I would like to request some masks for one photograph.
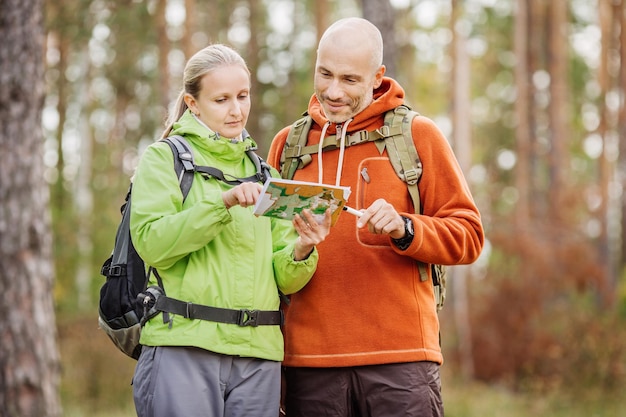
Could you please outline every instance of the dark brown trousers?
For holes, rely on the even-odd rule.
[[[431,362],[413,362],[342,368],[285,368],[285,380],[286,388],[284,402],[287,417],[443,417],[439,364]]]

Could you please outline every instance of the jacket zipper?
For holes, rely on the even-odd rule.
[[[361,179],[362,191],[359,197],[360,197],[359,205],[358,205],[357,209],[361,210],[359,209],[365,208],[364,205],[364,198],[365,194],[366,184],[369,184],[371,180],[369,175],[368,172],[367,167],[363,167],[361,171],[360,172]]]

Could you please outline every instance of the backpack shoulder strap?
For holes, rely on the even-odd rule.
[[[174,135],[163,139],[170,147],[174,155],[174,169],[177,175],[184,200],[188,194],[192,184],[195,172],[211,176],[230,185],[237,185],[243,182],[258,181],[264,183],[267,178],[271,176],[270,167],[256,152],[256,146],[245,151],[256,167],[256,171],[255,175],[244,178],[227,178],[222,171],[214,167],[202,166],[196,165],[193,158],[193,152],[191,147],[184,137],[179,135]],[[250,137],[245,128],[242,134],[244,138]]]
[[[422,209],[418,184],[422,174],[423,169],[421,161],[412,138],[412,120],[419,114],[402,104],[386,114],[384,124],[390,128],[391,135],[385,138],[385,144],[390,161],[399,178],[406,183],[413,202],[415,213],[421,213]],[[418,262],[418,267],[421,281],[428,281],[428,265],[422,262]],[[439,283],[435,283],[436,290],[441,287]],[[402,128],[399,134],[397,127]],[[439,300],[439,295],[437,294],[437,300]]]
[[[174,169],[177,175],[184,201],[188,194],[194,178],[195,166],[192,149],[186,140],[181,135],[175,135],[163,139],[170,147],[174,155]]]
[[[421,213],[421,204],[418,186],[417,186],[422,174],[422,164],[413,141],[411,127],[413,118],[417,116],[417,112],[413,111],[407,106],[402,105],[397,107],[392,111],[387,112],[385,116],[384,124],[389,127],[390,135],[384,139],[390,161],[398,177],[406,183],[414,205],[415,213]]]
[[[256,176],[258,181],[264,184],[266,180],[271,177],[271,169],[268,163],[256,153],[257,148],[250,148],[245,152],[254,164],[256,168]]]
[[[257,154],[258,147],[251,147],[246,150],[246,153],[251,160],[254,164],[256,169],[256,177],[258,182],[264,183],[267,179],[271,177],[271,168],[269,164],[261,157]],[[242,137],[245,139],[250,138],[250,135],[245,128],[242,132]]]
[[[282,178],[288,179],[292,179],[295,173],[298,168],[306,165],[311,161],[305,162],[301,158],[311,158],[309,154],[303,155],[302,150],[306,144],[309,130],[311,129],[312,117],[305,112],[303,117],[294,122],[290,128],[286,142],[280,160]]]

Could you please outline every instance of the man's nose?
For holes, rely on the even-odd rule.
[[[330,100],[336,100],[342,98],[344,94],[343,90],[338,80],[332,80],[328,86],[326,93],[326,94]]]

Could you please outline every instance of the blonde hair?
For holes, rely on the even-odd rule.
[[[245,69],[250,76],[250,72],[244,59],[234,49],[222,44],[213,44],[197,52],[188,60],[183,73],[183,87],[178,97],[174,106],[174,111],[169,114],[166,123],[166,127],[161,138],[166,138],[172,130],[173,125],[184,113],[188,107],[184,100],[185,94],[189,94],[197,99],[201,90],[201,83],[202,77],[211,71],[223,65],[239,65]]]

